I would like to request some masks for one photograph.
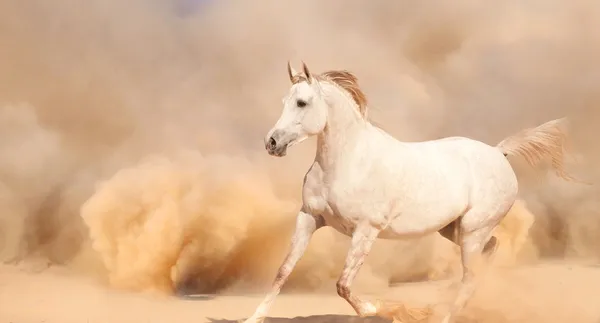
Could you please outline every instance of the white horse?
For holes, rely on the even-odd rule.
[[[279,269],[271,290],[246,323],[261,322],[266,316],[280,290],[305,250],[313,233],[324,226],[332,227],[341,233],[351,237],[351,244],[341,276],[337,282],[337,291],[353,308],[360,317],[375,315],[379,309],[352,293],[350,287],[376,238],[398,239],[422,236],[439,231],[442,235],[460,246],[463,272],[457,295],[443,322],[447,323],[465,306],[475,289],[473,266],[477,256],[494,254],[498,240],[490,234],[507,213],[515,201],[518,189],[517,178],[506,156],[521,155],[533,166],[546,157],[550,157],[556,173],[568,180],[572,179],[563,170],[563,134],[558,126],[561,119],[551,121],[532,129],[526,129],[504,140],[494,147],[479,141],[462,137],[454,137],[422,142],[401,142],[368,121],[366,99],[359,87],[355,76],[348,71],[330,71],[314,76],[303,62],[303,75],[293,71],[288,62],[288,73],[292,85],[288,95],[284,98],[282,115],[265,138],[265,147],[270,155],[282,157],[288,148],[312,136],[318,136],[315,160],[305,176],[302,193],[302,206],[298,214],[289,252]]]

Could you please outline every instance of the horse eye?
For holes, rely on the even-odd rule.
[[[297,100],[297,106],[302,108],[303,107],[304,107],[308,104],[303,100]]]

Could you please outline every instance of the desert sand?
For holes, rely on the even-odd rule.
[[[24,323],[65,323],[92,322],[96,323],[213,322],[234,322],[251,314],[261,299],[261,295],[237,295],[181,298],[158,296],[146,296],[134,293],[112,291],[84,278],[74,277],[59,269],[34,274],[11,267],[3,267],[0,294],[0,321]],[[494,275],[488,279],[459,319],[460,322],[598,322],[600,314],[597,297],[600,286],[600,268],[596,266],[555,263],[520,268]],[[268,321],[289,322],[350,322],[385,321],[384,319],[356,317],[351,307],[334,293],[292,293],[280,295]],[[442,300],[443,291],[449,286],[448,280],[438,282],[410,283],[390,288],[383,293],[365,295],[370,299],[379,299],[402,303],[415,308]]]
[[[501,251],[459,322],[600,323],[600,192],[599,110],[600,4],[594,0],[526,2],[522,1],[315,1],[87,0],[0,1],[0,323],[122,323],[232,321],[250,316],[270,285],[287,248],[300,200],[301,180],[314,155],[314,140],[293,148],[284,159],[266,155],[262,139],[281,113],[281,99],[289,87],[285,64],[305,61],[315,73],[335,68],[353,71],[369,100],[371,121],[401,140],[411,141],[465,135],[493,145],[518,130],[560,117],[568,117],[569,172],[595,186],[563,182],[542,165],[534,170],[517,158],[511,160],[520,182],[519,201],[497,231]],[[369,299],[386,301],[388,320],[404,306],[413,311],[448,300],[459,273],[457,249],[437,234],[408,241],[377,241],[352,288]],[[318,231],[275,304],[271,321],[345,322],[385,320],[381,318],[357,319],[348,304],[336,295],[335,286],[348,246],[348,239],[332,230]]]

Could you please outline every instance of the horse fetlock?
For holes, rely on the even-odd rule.
[[[337,292],[339,296],[345,299],[349,298],[350,294],[350,290],[349,286],[345,283],[341,281],[338,281],[336,284]]]

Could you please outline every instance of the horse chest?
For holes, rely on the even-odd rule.
[[[354,216],[347,210],[352,209],[349,205],[336,203],[334,199],[331,198],[330,193],[324,186],[317,186],[311,187],[309,186],[304,188],[303,200],[304,208],[314,215],[322,215],[326,221],[326,223],[343,233],[352,232],[360,217]]]
[[[325,216],[325,219],[329,225],[344,234],[351,234],[358,225],[363,222],[374,222],[371,217],[373,213],[369,212],[374,206],[369,199],[361,198],[360,194],[353,194],[351,190],[340,189],[340,190],[333,189],[328,190],[327,199],[328,212]]]
[[[347,181],[347,176],[333,176],[324,172],[318,163],[314,163],[306,175],[303,190],[303,208],[313,215],[322,215],[328,225],[345,235],[351,235],[359,223],[368,222],[376,226],[385,226],[385,210],[389,209],[389,201],[377,190],[368,185],[362,185],[363,181],[359,175],[353,176],[351,181]]]

